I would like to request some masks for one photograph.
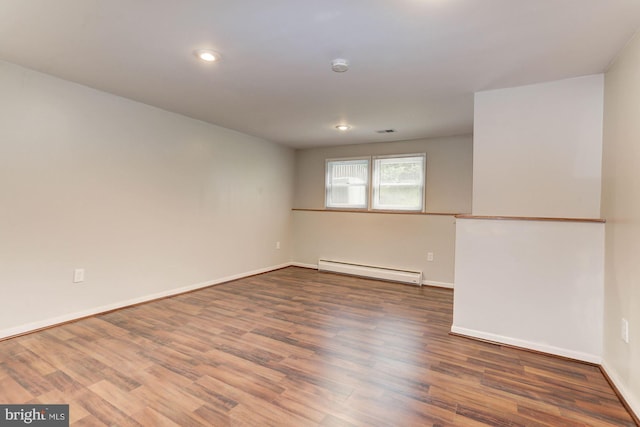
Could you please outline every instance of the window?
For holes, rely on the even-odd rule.
[[[366,209],[368,205],[369,159],[353,159],[327,160],[326,167],[326,208],[337,208]]]
[[[326,198],[325,207],[330,208],[417,211],[424,211],[424,193],[426,154],[410,154],[408,155],[378,156],[372,158],[330,159],[326,161]]]
[[[376,210],[399,210],[422,211],[424,196],[424,175],[425,155],[409,155],[411,156],[376,157],[373,161],[373,191],[372,208]]]

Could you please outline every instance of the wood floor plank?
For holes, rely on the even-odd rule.
[[[449,335],[452,318],[452,290],[411,286],[337,275],[292,267],[97,316],[0,342],[0,403],[69,403],[72,426],[381,426],[525,426],[529,427],[634,426],[632,420],[597,367]]]
[[[98,382],[90,386],[89,389],[101,398],[129,416],[131,416],[139,412],[140,408],[144,406],[144,402],[133,394],[121,389],[106,379]]]
[[[26,402],[32,399],[34,395],[27,390],[20,384],[14,380],[11,376],[7,374],[0,379],[0,402]],[[0,371],[5,371],[5,370],[0,363]]]
[[[179,424],[166,417],[151,407],[143,407],[140,411],[136,412],[133,417],[136,421],[143,425],[149,426],[168,427],[184,427]]]
[[[139,426],[143,425],[131,418],[119,409],[97,395],[87,388],[82,394],[75,398],[75,402],[99,421],[109,425],[116,425]]]

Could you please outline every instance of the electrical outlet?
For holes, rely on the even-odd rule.
[[[277,241],[276,244],[276,249],[278,249],[278,251],[281,247],[280,241]]]
[[[74,270],[73,283],[79,283],[84,281],[85,279],[85,271],[83,268],[79,268]]]
[[[628,319],[622,318],[621,325],[621,338],[624,342],[628,344],[629,342],[629,324],[627,320]]]
[[[428,252],[427,255],[427,261],[431,262],[434,261],[434,253],[432,252]]]

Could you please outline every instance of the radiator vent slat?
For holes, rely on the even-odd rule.
[[[351,263],[326,260],[320,259],[318,263],[318,270],[322,271],[346,274],[365,277],[411,284],[422,285],[422,272],[416,271],[410,271],[363,265]]]

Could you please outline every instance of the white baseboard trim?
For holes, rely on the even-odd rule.
[[[313,269],[317,270],[318,269],[318,265],[316,264],[309,264],[297,262],[292,262],[291,261],[290,266],[300,267],[302,268]]]
[[[610,380],[614,384],[618,391],[634,414],[637,419],[640,419],[640,401],[635,398],[624,385],[616,371],[604,360],[603,360],[601,364],[601,368],[606,374]]]
[[[594,355],[578,351],[528,341],[499,335],[460,327],[452,326],[451,332],[470,337],[497,343],[504,344],[525,349],[534,350],[540,352],[564,357],[594,364],[601,364],[602,360],[601,356]]]
[[[167,297],[173,296],[211,286],[255,275],[288,267],[291,263],[282,264],[224,277],[182,287],[168,290],[127,300],[88,309],[22,325],[2,330],[0,330],[0,339],[21,335],[76,320],[118,309]]]
[[[452,283],[444,282],[440,282],[426,279],[422,281],[422,285],[437,287],[452,289],[454,289],[454,284]]]

